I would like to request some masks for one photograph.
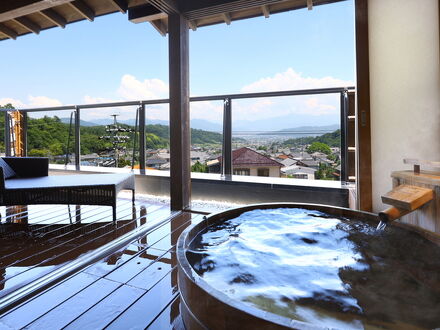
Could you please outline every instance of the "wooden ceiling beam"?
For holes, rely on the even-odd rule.
[[[125,14],[127,12],[128,8],[128,4],[126,0],[109,0],[121,13]]]
[[[13,39],[15,40],[17,37],[18,36],[17,32],[6,26],[2,24],[0,24],[0,32],[7,36],[8,38]]]
[[[269,18],[270,16],[270,10],[268,5],[263,5],[261,8],[263,13],[265,17],[265,18]]]
[[[148,3],[143,5],[132,7],[128,9],[128,18],[130,22],[135,23],[149,22],[163,19],[167,18],[167,14],[164,13],[160,10],[154,6]]]
[[[189,27],[194,31],[198,30],[197,29],[197,22],[196,20],[192,20],[188,22]]]
[[[74,0],[17,0],[13,1],[0,1],[0,22],[15,19],[15,18],[25,16],[36,12],[40,12],[47,9],[64,4],[65,4],[70,2]]]
[[[247,9],[256,7],[260,7],[264,5],[268,5],[279,2],[279,0],[234,0],[236,1],[227,0],[221,1],[217,0],[213,0],[209,2],[209,7],[205,1],[195,0],[191,2],[192,6],[187,5],[182,13],[189,19],[197,19],[209,16],[219,15],[226,12],[228,13]]]
[[[31,32],[36,33],[34,34],[39,34],[41,30],[41,28],[39,25],[28,18],[24,16],[22,17],[18,17],[14,19],[14,21],[23,27]]]
[[[229,13],[223,13],[222,15],[223,19],[227,25],[230,25],[231,23],[231,17]]]
[[[181,12],[179,8],[176,0],[149,0],[148,2],[150,3],[163,12],[169,15],[179,13]]]
[[[166,36],[167,32],[167,27],[163,20],[159,19],[159,20],[150,21],[151,25],[163,36]]]
[[[52,9],[47,9],[40,12],[42,15],[56,25],[64,29],[67,23],[66,19],[61,15]]]
[[[82,16],[88,20],[90,21],[94,21],[95,15],[95,14],[94,10],[89,7],[83,0],[76,0],[69,3],[69,5],[74,9]]]

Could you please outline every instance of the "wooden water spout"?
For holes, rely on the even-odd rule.
[[[393,190],[381,197],[383,202],[393,206],[378,214],[382,224],[399,218],[402,223],[440,235],[440,161],[435,161],[412,159],[403,159],[404,164],[413,166],[413,170],[396,171],[391,174],[393,182]]]
[[[382,197],[382,202],[393,206],[379,213],[380,221],[389,222],[398,219],[407,214],[414,211],[434,199],[434,190],[432,189],[406,184],[402,184],[397,186],[392,190],[383,196]]]

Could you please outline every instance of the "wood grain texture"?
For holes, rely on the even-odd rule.
[[[368,0],[355,0],[355,27],[356,49],[357,104],[357,130],[358,134],[357,145],[357,172],[356,176],[357,180],[358,190],[359,209],[365,211],[372,211],[372,177],[371,154],[371,139],[370,116],[370,90],[369,67],[369,49],[368,26]]]
[[[189,41],[188,22],[182,15],[174,14],[169,16],[168,22],[169,38],[169,77],[170,85],[169,89],[170,103],[170,178],[171,210],[182,210],[190,205],[191,185],[190,142],[190,119],[189,96]]]
[[[440,234],[440,172],[426,172],[422,171],[419,175],[414,174],[413,171],[398,171],[392,173],[393,184],[393,188],[403,184],[412,185],[425,188],[432,189],[435,195],[434,199],[430,202],[424,205],[417,210],[406,215],[401,218],[400,222],[407,224],[438,234]]]
[[[386,204],[390,205],[410,211],[413,211],[422,206],[426,203],[430,201],[434,198],[434,190],[417,186],[403,184],[396,187],[393,190],[382,196],[382,202]]]

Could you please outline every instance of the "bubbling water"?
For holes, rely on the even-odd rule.
[[[243,213],[239,217],[212,225],[195,237],[187,252],[187,257],[197,273],[213,287],[233,298],[263,310],[294,319],[328,327],[343,328],[434,328],[440,326],[440,248],[412,232],[391,226],[385,231],[377,231],[375,224],[353,219],[338,218],[321,212],[295,208],[255,210]]]

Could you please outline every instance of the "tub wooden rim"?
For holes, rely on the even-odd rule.
[[[217,222],[235,217],[245,212],[256,209],[287,208],[300,208],[325,212],[336,216],[349,217],[355,217],[362,220],[378,221],[377,214],[345,208],[318,204],[292,203],[266,203],[262,204],[254,204],[222,211],[209,216],[199,223],[188,227],[179,237],[176,252],[178,264],[178,283],[182,302],[181,311],[185,324],[191,329],[202,329],[206,327],[210,329],[226,329],[232,325],[237,326],[236,321],[244,322],[239,328],[243,330],[252,328],[258,323],[258,329],[327,329],[327,328],[291,319],[258,309],[236,300],[217,290],[210,285],[193,270],[186,257],[186,250],[195,236],[207,227]],[[196,302],[192,301],[191,295],[200,299]],[[190,327],[187,323],[191,323]]]

